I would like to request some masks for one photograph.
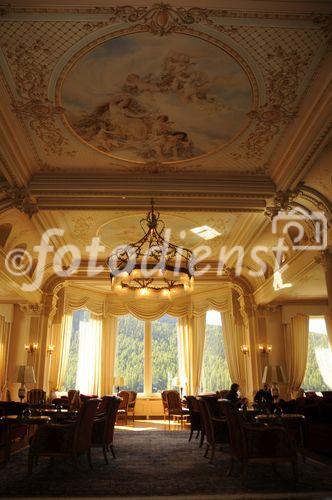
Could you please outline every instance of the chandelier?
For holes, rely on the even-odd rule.
[[[169,240],[169,230],[165,231],[165,225],[160,217],[160,213],[155,210],[153,200],[151,200],[151,208],[145,217],[140,220],[140,225],[144,233],[141,239],[133,243],[118,247],[111,255],[108,261],[108,265],[110,269],[111,289],[118,291],[133,291],[144,297],[158,292],[165,297],[170,298],[173,291],[190,291],[193,287],[193,277],[195,270],[193,251],[173,244]]]

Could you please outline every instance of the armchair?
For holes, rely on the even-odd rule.
[[[211,451],[210,463],[213,463],[215,453],[216,444],[229,443],[229,434],[228,429],[227,422],[225,417],[218,417],[213,415],[210,408],[209,403],[205,398],[199,398],[198,402],[205,436],[206,437],[207,445],[206,451],[203,457],[207,457],[210,448],[211,446],[212,453]]]
[[[172,390],[166,390],[165,393],[167,404],[167,406],[169,425],[171,420],[171,416],[179,417],[178,418],[183,425],[184,420],[189,414],[188,408],[183,408],[180,396],[178,391]]]
[[[122,390],[124,391],[120,391],[118,395],[121,399],[121,401],[118,410],[118,417],[123,416],[125,421],[125,425],[127,425],[128,421],[128,410],[129,398],[130,394],[129,391]]]
[[[292,464],[294,480],[298,481],[298,476],[297,455],[295,443],[288,433],[286,429],[279,426],[272,427],[268,427],[255,424],[247,424],[242,418],[237,408],[233,406],[230,402],[224,401],[220,403],[221,409],[227,420],[230,438],[230,444],[231,462],[228,476],[232,471],[234,460],[238,460],[242,466],[242,483],[246,482],[248,471],[248,463],[262,463],[266,462],[274,464],[278,462],[288,462]]]
[[[36,405],[40,403],[41,400],[45,402],[46,402],[46,392],[42,389],[32,389],[28,391],[27,396],[27,403],[30,404]]]
[[[90,450],[93,425],[93,420],[100,400],[92,399],[85,402],[81,408],[77,417],[76,421],[66,424],[47,424],[39,428],[33,437],[30,444],[28,462],[28,473],[32,473],[34,462],[39,456],[51,457],[52,459],[59,458],[65,458],[67,457],[72,459],[76,468],[78,465],[78,458],[80,455],[87,454],[89,464],[92,468]]]
[[[112,396],[104,396],[99,406],[93,423],[92,442],[92,448],[101,447],[103,450],[104,459],[106,464],[108,464],[107,451],[111,450],[114,459],[116,458],[113,446],[113,439],[115,423],[118,410],[121,400],[120,398]]]
[[[190,432],[189,441],[190,442],[192,438],[194,432],[197,432],[196,437],[197,438],[202,431],[201,414],[200,416],[199,404],[197,399],[195,396],[189,395],[190,396],[186,396],[186,399],[188,406],[190,418],[190,422],[191,428]]]

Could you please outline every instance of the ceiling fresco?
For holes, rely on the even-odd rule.
[[[185,160],[206,154],[227,144],[243,130],[248,123],[252,104],[252,92],[248,77],[238,62],[223,50],[196,37],[177,34],[156,38],[153,34],[139,33],[133,35],[111,39],[99,45],[80,58],[69,71],[64,80],[61,91],[61,104],[70,125],[83,140],[96,149],[113,157],[131,161],[159,160],[168,162]]]
[[[279,142],[299,112],[302,101],[308,92],[328,51],[329,17],[298,14],[253,12],[250,16],[224,10],[201,8],[180,8],[157,4],[139,8],[128,6],[106,7],[101,10],[65,7],[40,9],[7,7],[3,9],[0,21],[0,64],[14,119],[20,122],[26,138],[25,146],[34,157],[32,171],[95,170],[113,172],[134,171],[181,173],[193,172],[267,174]]]

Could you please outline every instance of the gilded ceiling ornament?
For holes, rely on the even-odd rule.
[[[276,192],[273,200],[273,204],[267,207],[265,211],[265,215],[267,215],[271,220],[281,211],[288,211],[295,207],[293,203],[292,203],[299,194],[299,190],[297,189],[293,191],[289,190]]]
[[[309,62],[308,54],[304,55],[295,50],[287,52],[281,47],[277,46],[273,53],[268,54],[268,57],[274,65],[266,80],[267,102],[263,105],[249,112],[248,116],[252,120],[253,130],[239,146],[242,152],[237,152],[232,155],[237,159],[244,158],[248,159],[253,158],[261,159],[265,148],[280,131],[282,126],[286,125],[292,121],[296,115],[297,111],[297,92],[306,67]]]
[[[12,202],[12,206],[13,206],[22,212],[26,214],[31,218],[34,214],[38,212],[38,203],[36,198],[31,195],[29,191],[26,187],[22,187],[12,186],[6,185],[8,186],[3,187],[4,191],[10,196]]]
[[[156,35],[162,36],[173,32],[181,27],[183,27],[206,20],[209,14],[209,10],[201,8],[193,8],[187,9],[179,7],[172,7],[171,5],[163,3],[159,3],[149,7],[137,7],[130,6],[114,7],[111,16],[110,21],[118,19],[132,23],[139,23],[139,27]]]
[[[56,125],[55,121],[56,117],[64,111],[60,106],[53,105],[49,100],[34,99],[29,101],[17,103],[13,108],[14,112],[19,116],[28,121],[30,127],[44,144],[44,148],[47,154],[53,154],[62,155],[64,152],[62,147],[68,145],[68,140],[62,136],[61,130]],[[71,156],[75,155],[75,151],[67,151],[66,154]]]

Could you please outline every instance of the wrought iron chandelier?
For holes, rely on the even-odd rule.
[[[133,291],[144,297],[159,292],[162,296],[170,298],[172,293],[176,291],[190,291],[193,287],[193,278],[195,270],[193,252],[189,249],[178,246],[170,242],[165,235],[165,225],[160,217],[160,213],[155,210],[153,200],[151,200],[151,208],[144,218],[139,221],[144,234],[137,242],[122,246],[115,250],[108,260],[108,265],[110,269],[111,289],[118,291]]]

